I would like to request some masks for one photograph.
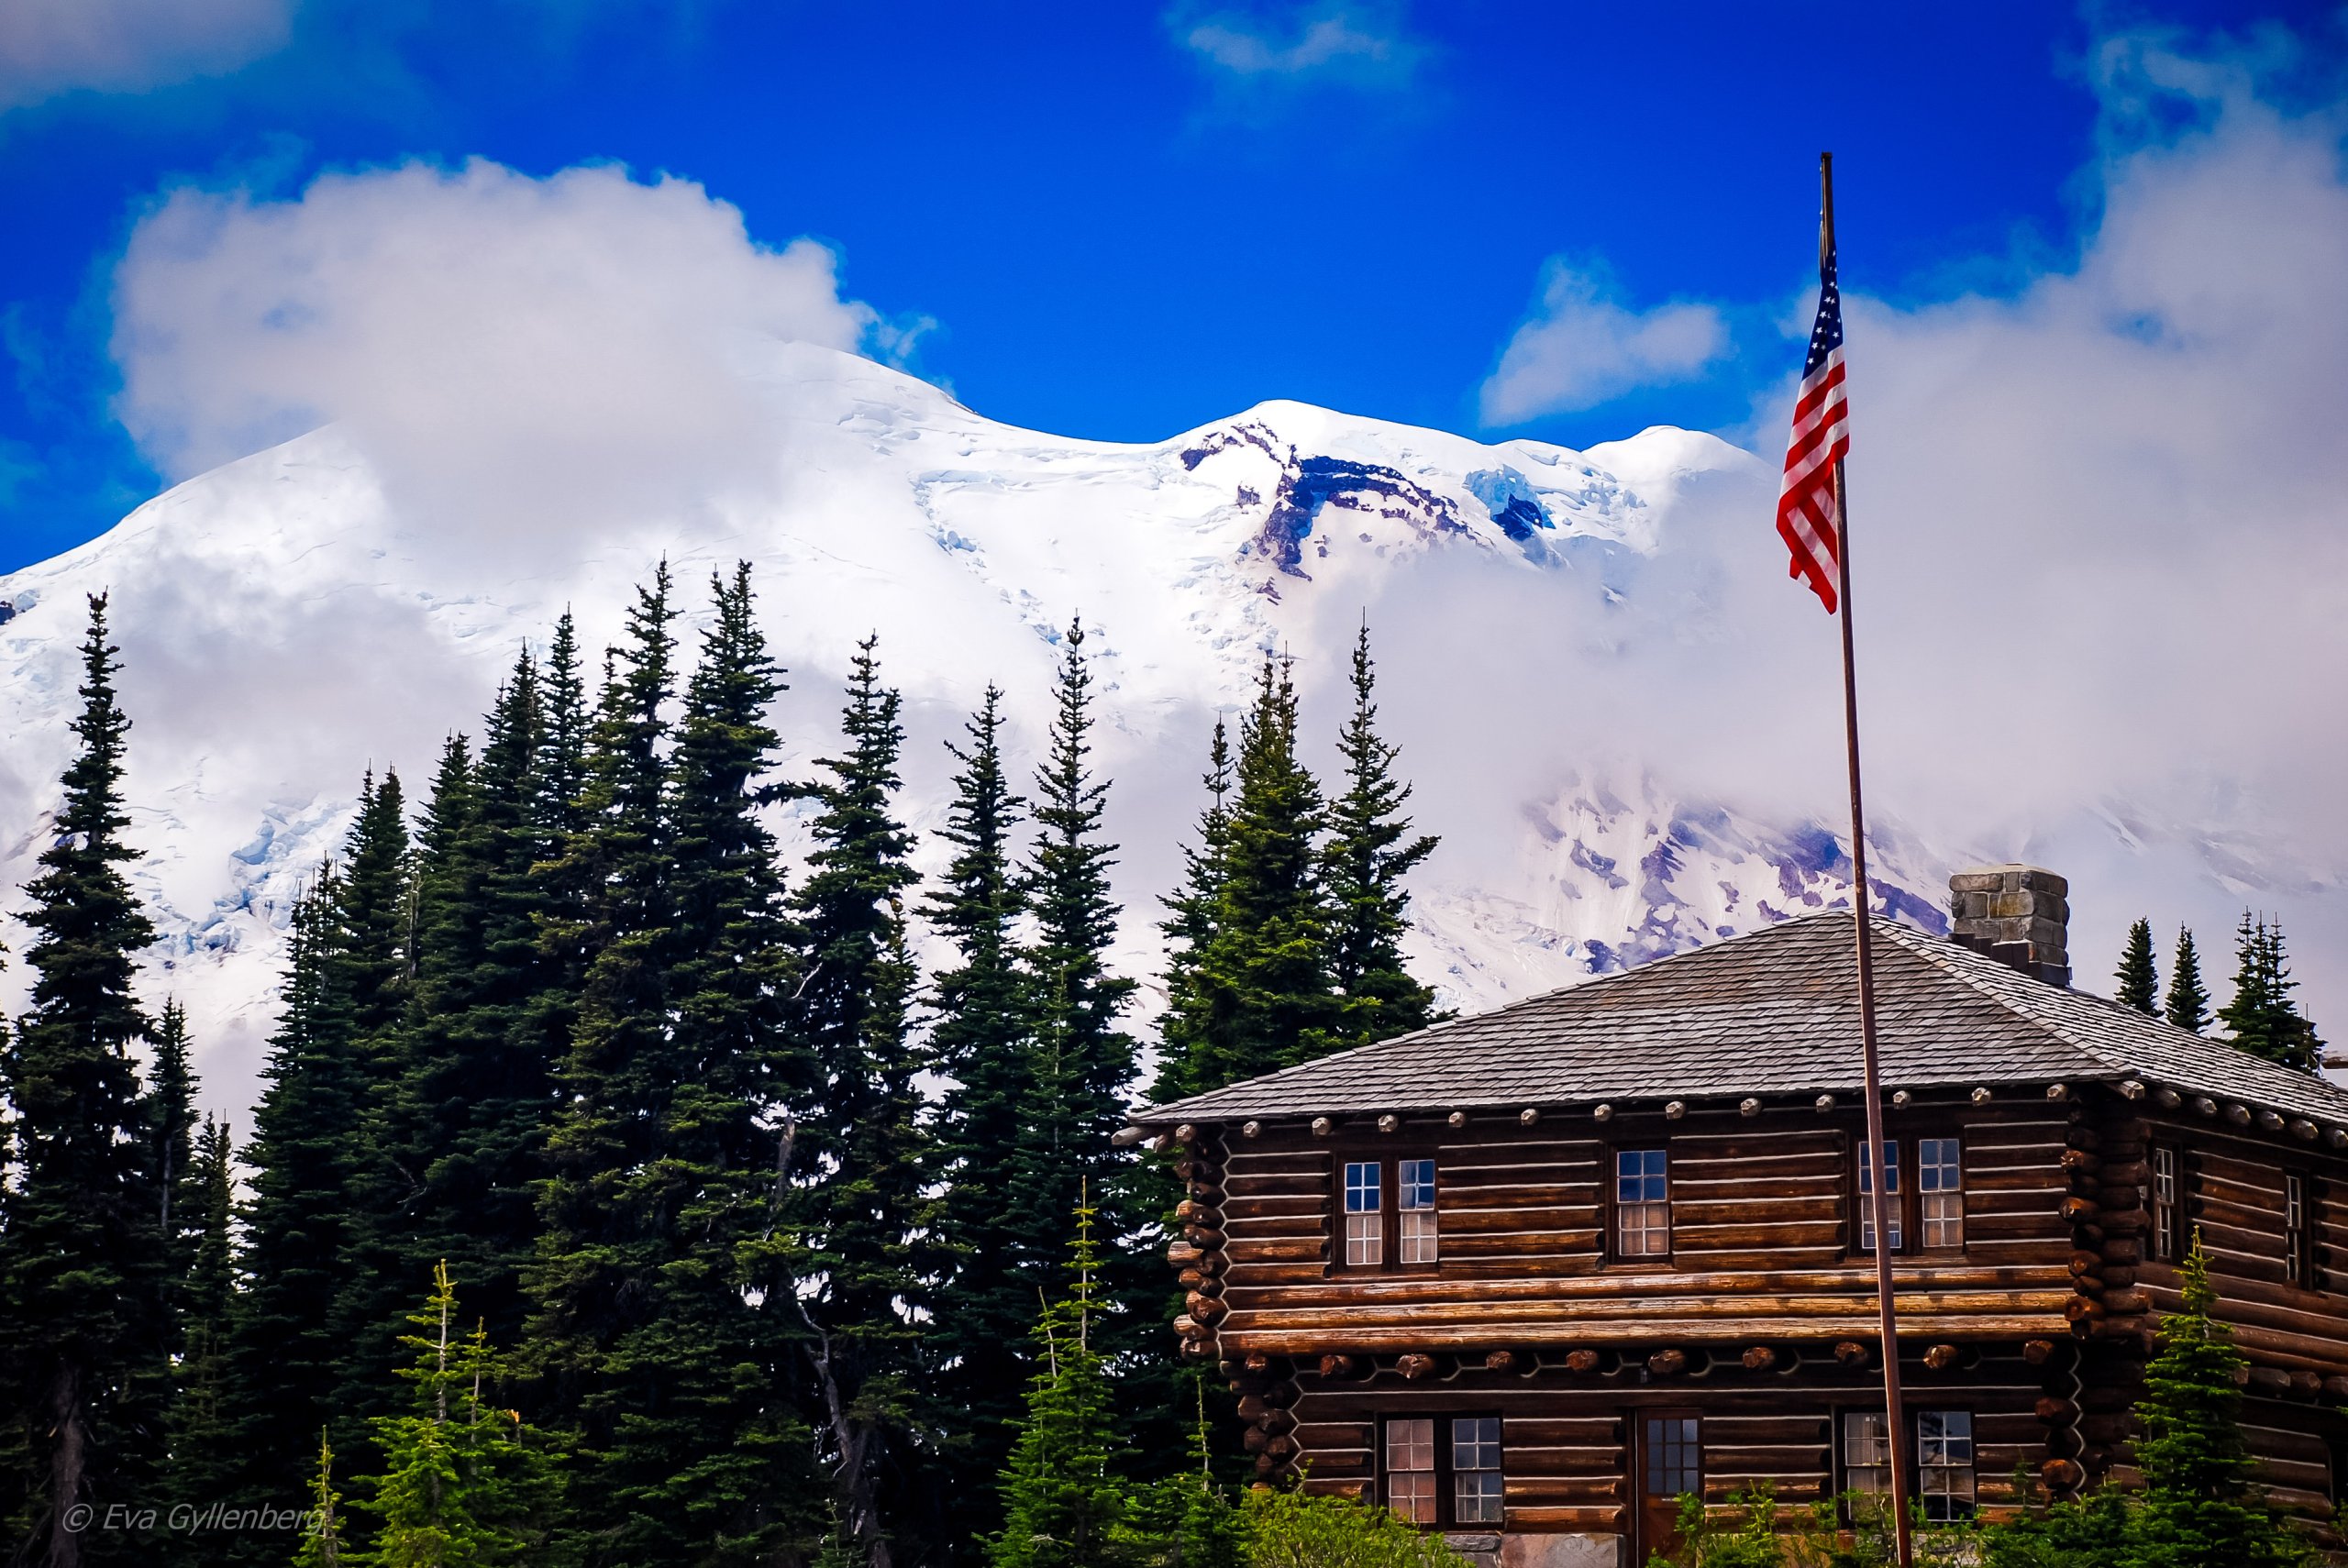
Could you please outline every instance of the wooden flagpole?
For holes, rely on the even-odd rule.
[[[1888,1176],[1896,1179],[1897,1163],[1885,1158],[1886,1141],[1872,985],[1871,941],[1853,634],[1850,547],[1844,462],[1836,461],[1833,477],[1842,649],[1854,880],[1855,960],[1859,992],[1866,1152],[1879,1313],[1880,1353],[1883,1370],[1891,1508],[1899,1568],[1912,1568],[1912,1542],[1909,1506],[1911,1461],[1901,1388],[1894,1298]],[[1822,204],[1821,271],[1835,248],[1831,153],[1821,153]]]

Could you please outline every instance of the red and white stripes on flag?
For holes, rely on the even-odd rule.
[[[1820,304],[1794,414],[1778,507],[1777,528],[1790,551],[1789,576],[1806,580],[1830,613],[1837,608],[1841,545],[1835,491],[1835,469],[1849,450],[1841,313],[1833,252],[1828,250],[1822,256]]]

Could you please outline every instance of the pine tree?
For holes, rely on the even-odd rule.
[[[967,727],[969,749],[947,744],[960,768],[941,836],[955,851],[940,883],[924,908],[934,928],[952,944],[959,962],[934,975],[929,999],[935,1019],[928,1041],[937,1071],[947,1080],[939,1111],[937,1159],[945,1184],[938,1216],[940,1245],[951,1255],[953,1309],[936,1326],[948,1367],[944,1389],[969,1436],[969,1448],[955,1460],[962,1479],[948,1496],[956,1540],[976,1540],[997,1517],[992,1480],[1005,1460],[1011,1423],[1020,1409],[1025,1363],[1016,1348],[1033,1311],[1031,1286],[1014,1259],[1013,1184],[1033,1032],[1032,1005],[1016,931],[1026,903],[1012,861],[1012,837],[1025,802],[1012,790],[1001,747],[1001,691],[990,683]]]
[[[2118,984],[2114,999],[2121,1003],[2150,1016],[2160,1015],[2158,982],[2154,961],[2152,929],[2148,920],[2140,918],[2132,925],[2116,974]]]
[[[197,1238],[193,1197],[196,1080],[191,1066],[184,1010],[172,999],[167,998],[153,1032],[149,1098],[152,1161],[159,1202],[158,1228],[164,1246],[163,1264],[166,1280],[176,1283],[189,1269]]]
[[[2134,1411],[2145,1432],[2133,1447],[2145,1483],[2142,1502],[2130,1522],[2126,1559],[2132,1568],[2238,1568],[2300,1562],[2305,1550],[2253,1496],[2249,1484],[2254,1465],[2239,1423],[2241,1396],[2235,1379],[2245,1363],[2227,1327],[2210,1317],[2218,1299],[2209,1277],[2207,1258],[2198,1231],[2179,1272],[2182,1303],[2159,1321],[2159,1352],[2146,1367],[2145,1393]]]
[[[231,1411],[227,1403],[228,1352],[237,1290],[233,1249],[234,1161],[228,1125],[207,1117],[191,1159],[181,1211],[193,1246],[180,1285],[181,1353],[168,1425],[163,1492],[173,1503],[199,1505],[229,1497],[238,1479]],[[232,1540],[207,1534],[191,1538],[178,1548],[188,1568],[230,1561]]]
[[[1127,1485],[1122,1480],[1114,1393],[1091,1335],[1100,1309],[1095,1283],[1100,1262],[1091,1232],[1095,1213],[1081,1192],[1075,1212],[1077,1227],[1065,1291],[1047,1306],[1035,1331],[1040,1365],[1030,1383],[1024,1417],[1002,1475],[1003,1529],[988,1545],[992,1568],[1103,1568],[1123,1559],[1117,1528],[1125,1517]]]
[[[422,1331],[401,1337],[414,1362],[399,1373],[414,1390],[411,1412],[372,1420],[373,1439],[385,1462],[382,1474],[360,1480],[372,1494],[354,1506],[381,1521],[371,1551],[343,1554],[357,1568],[490,1568],[507,1562],[544,1563],[553,1532],[559,1482],[548,1441],[513,1412],[491,1408],[483,1393],[505,1373],[483,1330],[458,1337],[453,1281],[444,1264],[436,1268],[426,1305],[407,1320]],[[321,1513],[330,1513],[329,1454],[321,1452]]]
[[[2205,1030],[2210,1021],[2209,996],[2200,977],[2197,952],[2190,929],[2180,927],[2164,1011],[2172,1025],[2198,1033]]]
[[[340,981],[339,873],[331,862],[294,902],[280,1021],[270,1040],[248,1159],[252,1174],[244,1215],[244,1265],[249,1284],[238,1296],[232,1319],[228,1385],[245,1485],[253,1499],[282,1498],[305,1481],[320,1430],[342,1415],[348,1450],[361,1430],[336,1403],[349,1350],[340,1327],[347,1258],[354,1242],[355,1197],[364,1151],[352,1131],[366,1124],[371,1074],[355,1041]]]
[[[1399,944],[1408,925],[1406,876],[1434,851],[1439,841],[1432,835],[1411,836],[1411,821],[1401,814],[1412,790],[1390,772],[1400,749],[1381,739],[1375,729],[1374,671],[1366,621],[1358,633],[1350,669],[1355,705],[1339,740],[1346,788],[1329,806],[1330,836],[1322,857],[1332,915],[1328,951],[1331,977],[1344,1003],[1331,1045],[1362,1044],[1424,1027],[1433,1015],[1434,994],[1407,973]]]
[[[1168,917],[1159,926],[1168,940],[1166,984],[1169,999],[1194,999],[1202,995],[1202,962],[1216,945],[1225,882],[1229,876],[1228,835],[1233,779],[1226,723],[1219,715],[1211,735],[1208,769],[1202,779],[1209,797],[1199,821],[1197,845],[1183,845],[1184,878],[1181,889],[1163,900]],[[1187,1065],[1177,1063],[1171,1047],[1180,1027],[1169,1022],[1161,1026],[1169,1047],[1151,1097],[1162,1100],[1186,1092]]]
[[[907,952],[903,898],[918,879],[908,860],[912,837],[892,814],[902,736],[899,693],[880,686],[873,637],[859,643],[847,689],[842,755],[817,762],[831,777],[809,787],[816,805],[808,874],[794,901],[802,957],[791,1027],[820,1074],[816,1099],[797,1129],[792,1166],[800,1176],[791,1227],[805,1251],[795,1265],[813,1334],[806,1350],[824,1427],[824,1448],[843,1536],[873,1568],[890,1568],[901,1537],[922,1534],[936,1508],[918,1331],[907,1313],[925,1308],[941,1264],[926,1193],[936,1162],[916,1121],[921,1103],[915,1079],[924,1064],[908,1031],[916,973]]]
[[[1241,727],[1235,800],[1221,827],[1218,864],[1204,870],[1215,889],[1205,944],[1177,958],[1164,1029],[1167,1057],[1157,1098],[1195,1093],[1326,1055],[1339,1011],[1328,967],[1329,912],[1315,840],[1324,817],[1318,784],[1296,755],[1297,703],[1289,665],[1267,656],[1256,701]],[[1178,907],[1177,924],[1192,918]]]
[[[1047,760],[1036,776],[1037,842],[1024,879],[1036,927],[1036,942],[1023,956],[1036,999],[1036,1032],[1028,1100],[1020,1121],[1025,1136],[1013,1187],[1014,1213],[1027,1218],[1024,1254],[1036,1281],[1062,1250],[1043,1218],[1071,1212],[1080,1191],[1091,1191],[1096,1205],[1113,1201],[1108,1174],[1123,1163],[1113,1158],[1107,1140],[1124,1121],[1125,1097],[1135,1072],[1135,1048],[1118,1022],[1135,988],[1134,981],[1109,974],[1105,962],[1120,912],[1108,881],[1117,846],[1102,840],[1107,786],[1091,767],[1091,683],[1081,622],[1074,621],[1064,641]],[[1112,1234],[1123,1234],[1125,1216],[1110,1213]]]
[[[2219,1013],[2233,1045],[2248,1053],[2304,1072],[2316,1073],[2321,1065],[2322,1043],[2290,996],[2298,982],[2290,977],[2280,924],[2245,911],[2238,933],[2238,966],[2233,1000]]]
[[[328,1435],[322,1430],[319,1449],[309,1488],[311,1502],[294,1560],[294,1568],[338,1568],[348,1560],[342,1549],[344,1520],[341,1511],[342,1496],[333,1486],[333,1452]]]
[[[487,716],[479,759],[452,750],[436,780],[415,855],[415,999],[384,1144],[411,1184],[401,1207],[396,1277],[418,1278],[437,1262],[452,1260],[494,1338],[517,1336],[526,1314],[520,1278],[534,1253],[538,1223],[533,1193],[554,1104],[555,1046],[543,1026],[541,994],[553,978],[537,932],[546,900],[532,870],[548,845],[539,824],[538,773],[545,738],[537,666],[525,649]]]
[[[62,1565],[128,1561],[137,1549],[126,1533],[77,1535],[66,1519],[77,1503],[142,1495],[161,1461],[161,1409],[171,1338],[151,1117],[131,1052],[152,1030],[134,994],[134,958],[156,935],[122,869],[138,856],[123,836],[128,823],[121,792],[128,721],[117,704],[105,595],[89,599],[90,625],[83,648],[82,709],[72,726],[82,749],[69,767],[23,921],[34,935],[24,955],[35,976],[30,999],[0,1058],[0,1087],[13,1112],[14,1172],[0,1194],[0,1360],[8,1371],[9,1450],[25,1456],[0,1502],[23,1562]]]
[[[632,616],[630,644],[612,658],[589,751],[579,826],[547,877],[546,955],[581,975],[570,1049],[559,1079],[567,1103],[547,1145],[551,1178],[541,1187],[542,1239],[527,1280],[537,1302],[528,1353],[581,1434],[583,1462],[573,1510],[594,1561],[637,1565],[771,1560],[812,1535],[804,1436],[780,1389],[788,1371],[779,1324],[795,1320],[795,1298],[766,1272],[776,1166],[770,1116],[802,1071],[793,1063],[777,1003],[790,976],[772,843],[755,813],[771,791],[760,780],[776,743],[764,713],[781,686],[753,624],[747,572],[725,585],[674,734],[663,715],[673,685],[666,567]]]

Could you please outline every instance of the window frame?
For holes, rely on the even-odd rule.
[[[1332,1275],[1376,1275],[1438,1274],[1443,1261],[1444,1159],[1440,1149],[1423,1147],[1357,1146],[1333,1151],[1329,1269]],[[1422,1160],[1433,1165],[1433,1201],[1423,1212],[1434,1214],[1434,1260],[1410,1263],[1402,1262],[1402,1165]],[[1348,1166],[1372,1166],[1377,1172],[1381,1208],[1378,1210],[1380,1259],[1375,1263],[1355,1263],[1348,1260]]]
[[[2181,1262],[2185,1251],[2187,1199],[2189,1188],[2185,1153],[2176,1143],[2154,1142],[2147,1150],[2148,1183],[2146,1200],[2148,1218],[2147,1251],[2150,1262],[2174,1266]],[[2165,1178],[2170,1188],[2165,1201],[2161,1196],[2161,1187]]]
[[[1884,1141],[1893,1148],[1899,1190],[1889,1196],[1899,1242],[1890,1251],[1891,1257],[1958,1258],[1965,1255],[1971,1233],[1966,1156],[1971,1141],[1964,1125],[1925,1125],[1888,1133]],[[1963,1240],[1955,1244],[1924,1245],[1922,1145],[1927,1141],[1954,1141],[1957,1146],[1957,1220]],[[1865,1242],[1865,1228],[1870,1217],[1870,1197],[1862,1189],[1861,1161],[1866,1154],[1867,1140],[1863,1127],[1847,1141],[1845,1192],[1850,1207],[1845,1231],[1845,1256],[1855,1260],[1874,1258],[1877,1249]]]
[[[1604,1145],[1602,1174],[1602,1236],[1601,1261],[1611,1267],[1667,1270],[1675,1265],[1676,1238],[1673,1190],[1673,1157],[1670,1139],[1667,1137],[1653,1141],[1628,1139]],[[1634,1253],[1624,1252],[1621,1221],[1620,1156],[1629,1154],[1660,1153],[1664,1158],[1664,1252]]]
[[[1399,1421],[1429,1420],[1432,1427],[1432,1469],[1434,1518],[1426,1523],[1403,1518],[1402,1522],[1425,1530],[1478,1529],[1497,1531],[1504,1529],[1508,1505],[1506,1500],[1507,1452],[1505,1419],[1494,1408],[1468,1408],[1428,1413],[1401,1412],[1379,1416],[1374,1429],[1375,1462],[1374,1495],[1376,1506],[1391,1511],[1390,1485],[1394,1473],[1390,1463],[1389,1430]],[[1496,1425],[1499,1468],[1492,1471],[1461,1472],[1455,1463],[1455,1420],[1492,1420]],[[1493,1474],[1501,1477],[1501,1520],[1462,1522],[1457,1517],[1456,1478],[1460,1474]]]
[[[1970,1452],[1965,1468],[1971,1481],[1969,1518],[1979,1517],[1980,1441],[1977,1430],[1978,1411],[1967,1404],[1937,1403],[1928,1408],[1907,1406],[1904,1429],[1894,1439],[1907,1447],[1910,1496],[1900,1501],[1902,1507],[1920,1504],[1925,1499],[1922,1424],[1927,1416],[1963,1416],[1968,1424],[1966,1438]],[[1832,1478],[1836,1497],[1844,1498],[1857,1490],[1852,1484],[1846,1430],[1852,1417],[1882,1420],[1887,1413],[1879,1403],[1872,1406],[1842,1406],[1831,1411]],[[1863,1468],[1884,1471],[1884,1489],[1860,1496],[1888,1497],[1892,1453],[1887,1446],[1884,1465]],[[1838,1506],[1838,1512],[1848,1524],[1851,1512],[1846,1503]],[[1933,1466],[1935,1472],[1958,1468],[1952,1466]]]
[[[2320,1235],[2322,1187],[2318,1178],[2302,1167],[2285,1166],[2280,1172],[2284,1184],[2283,1236],[2287,1286],[2302,1292],[2320,1293],[2324,1289]]]

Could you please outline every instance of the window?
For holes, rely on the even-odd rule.
[[[1501,1422],[1497,1417],[1456,1418],[1452,1419],[1453,1524],[1501,1524],[1503,1519],[1503,1491],[1501,1453]]]
[[[2181,1256],[2180,1235],[2181,1195],[2178,1152],[2175,1148],[2156,1145],[2151,1150],[2152,1203],[2150,1244],[2153,1260],[2174,1263]]]
[[[1953,1136],[1916,1138],[1903,1149],[1899,1140],[1886,1140],[1882,1151],[1886,1185],[1884,1195],[1891,1252],[1960,1249],[1965,1242],[1965,1203],[1961,1139]],[[1870,1253],[1876,1247],[1873,1193],[1876,1163],[1864,1138],[1856,1145],[1856,1176],[1854,1201],[1857,1251]],[[1911,1159],[1917,1176],[1911,1187],[1905,1174]]]
[[[2310,1180],[2299,1173],[2285,1173],[2285,1248],[2287,1282],[2303,1289],[2318,1289]]]
[[[1401,1264],[1405,1266],[1434,1264],[1437,1260],[1437,1232],[1435,1203],[1435,1163],[1433,1159],[1404,1160],[1398,1164],[1397,1195],[1400,1227],[1399,1250]]]
[[[1842,1417],[1842,1461],[1844,1490],[1869,1496],[1888,1495],[1890,1485],[1890,1455],[1886,1435],[1886,1412],[1878,1409],[1871,1411],[1844,1411]]]
[[[1430,1267],[1438,1262],[1437,1170],[1434,1159],[1349,1161],[1344,1165],[1343,1263],[1347,1268]]]
[[[1658,1500],[1692,1493],[1700,1494],[1702,1488],[1699,1419],[1693,1417],[1667,1416],[1645,1419],[1645,1496]]]
[[[1873,1163],[1867,1140],[1859,1143],[1858,1196],[1859,1243],[1861,1251],[1875,1251],[1875,1209],[1872,1199]],[[1883,1148],[1888,1176],[1885,1191],[1885,1207],[1889,1231],[1889,1249],[1895,1253],[1902,1250],[1903,1237],[1898,1143],[1888,1140]]]
[[[1950,1522],[1973,1518],[1976,1497],[1975,1453],[1971,1412],[1958,1410],[1914,1411],[1916,1490],[1925,1518],[1934,1522]],[[1890,1488],[1891,1456],[1884,1410],[1845,1411],[1841,1415],[1840,1456],[1844,1489],[1867,1498],[1888,1497]]]
[[[1375,1266],[1384,1262],[1381,1166],[1377,1162],[1356,1162],[1345,1165],[1345,1256],[1347,1266]]]
[[[1386,1421],[1386,1502],[1390,1510],[1408,1523],[1436,1524],[1434,1422],[1433,1419],[1399,1419]]]
[[[1445,1418],[1396,1418],[1385,1421],[1383,1447],[1384,1499],[1388,1507],[1401,1519],[1418,1525],[1496,1525],[1504,1521],[1501,1419],[1496,1415]]]
[[[1964,1241],[1964,1202],[1960,1143],[1955,1137],[1919,1139],[1917,1165],[1922,1246],[1928,1249],[1962,1247]]]
[[[1669,1256],[1670,1232],[1667,1151],[1661,1150],[1618,1150],[1615,1154],[1615,1233],[1617,1256],[1626,1259],[1661,1258]]]
[[[1918,1490],[1927,1521],[1948,1522],[1971,1518],[1975,1511],[1974,1443],[1971,1413],[1965,1411],[1922,1411],[1917,1413]]]

